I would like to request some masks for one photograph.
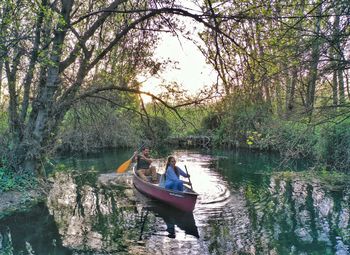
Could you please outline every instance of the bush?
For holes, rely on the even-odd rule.
[[[267,149],[277,151],[287,160],[295,159],[300,158],[315,158],[314,147],[318,138],[315,133],[314,128],[306,124],[295,122],[288,121],[284,121],[280,119],[274,119],[265,125],[261,131],[262,137],[257,144],[260,149]]]
[[[22,174],[16,174],[12,171],[5,167],[0,167],[0,193],[12,190],[20,190],[22,191],[26,189],[26,188],[30,188],[34,187],[37,182],[35,176],[28,173]]]
[[[238,96],[232,96],[228,98],[216,105],[216,111],[210,113],[203,121],[202,125],[205,130],[213,133],[212,137],[215,145],[233,147],[231,146],[246,147],[252,149],[268,151],[277,151],[283,156],[285,160],[291,160],[299,158],[315,158],[314,146],[317,142],[317,137],[312,126],[299,122],[286,121],[274,116],[267,104],[263,102],[259,104],[250,101]]]
[[[319,140],[316,147],[316,157],[320,163],[326,165],[328,169],[335,169],[343,171],[349,171],[350,159],[350,131],[349,127],[350,125],[350,121],[346,121],[339,124],[332,124],[326,125],[321,128],[319,136]]]
[[[149,127],[144,127],[143,132],[146,139],[153,141],[154,144],[158,145],[162,143],[170,136],[171,132],[171,130],[168,123],[165,118],[159,117],[151,117],[150,120]]]
[[[94,115],[84,109],[79,109],[79,114],[72,111],[67,114],[57,138],[56,150],[60,152],[68,152],[72,151],[85,152],[85,153],[99,151],[102,149],[122,147],[127,147],[136,143],[139,135],[135,126],[132,114],[120,113],[115,112],[114,110],[107,107],[100,106],[100,115],[94,114]]]
[[[242,97],[238,95],[232,95],[216,105],[216,112],[211,113],[203,120],[202,125],[206,132],[210,131],[213,135],[213,139],[215,144],[220,146],[223,145],[231,147],[232,145],[237,146],[252,146],[248,144],[252,142],[249,138],[254,131],[259,133],[265,122],[269,119],[271,114],[268,105],[263,102],[259,104],[255,104],[248,100],[246,100]]]

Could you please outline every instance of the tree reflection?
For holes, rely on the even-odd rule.
[[[7,228],[3,233],[1,230],[0,235],[0,254],[9,255],[13,255],[13,251],[14,249],[13,247],[11,234],[9,228]]]
[[[341,255],[350,254],[350,211],[349,207],[350,191],[349,187],[339,191],[330,190],[316,180],[311,182],[294,176],[274,175],[258,175],[255,181],[253,177],[232,186],[229,178],[225,179],[228,175],[207,171],[208,184],[214,184],[209,189],[203,186],[194,212],[188,215],[157,203],[144,203],[137,198],[136,202],[131,186],[122,187],[117,182],[103,186],[92,171],[81,174],[67,173],[55,173],[53,186],[48,198],[47,207],[40,207],[32,217],[27,213],[22,217],[10,218],[5,222],[0,220],[0,254],[12,255],[33,253],[38,254],[162,254],[225,254],[334,254]],[[205,175],[201,165],[201,175]],[[140,245],[134,246],[138,239]]]
[[[271,176],[269,185],[266,190],[263,186],[251,188],[248,185],[245,191],[250,214],[250,219],[252,219],[254,235],[257,245],[257,250],[267,254],[273,252],[280,254],[298,254],[302,253],[325,254],[349,254],[349,195],[349,189],[344,190],[343,193],[328,190],[317,181],[310,182],[297,178],[286,178]]]
[[[84,175],[76,175],[64,173],[59,173],[55,175],[55,181],[49,195],[47,204],[50,212],[54,217],[59,232],[62,238],[62,244],[72,250],[93,251],[116,252],[122,251],[127,249],[126,240],[131,239],[135,240],[136,235],[135,226],[137,222],[137,217],[134,212],[134,206],[130,200],[128,200],[124,193],[130,188],[108,188],[97,185],[97,181],[93,182],[94,186],[85,179],[94,178],[90,175],[97,175],[94,173],[88,173]]]

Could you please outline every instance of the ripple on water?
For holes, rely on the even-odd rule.
[[[246,215],[246,209],[245,201],[242,197],[240,193],[229,189],[222,184],[213,187],[210,192],[206,193],[201,193],[194,212],[194,216],[198,227],[203,227],[208,225],[208,220],[212,221],[225,222],[227,223],[233,221],[237,222],[243,219],[248,222],[249,222],[242,213]]]
[[[230,192],[224,185],[218,184],[217,184],[209,190],[201,195],[199,199],[199,204],[205,205],[212,204],[216,204],[225,203],[226,201],[230,196]]]

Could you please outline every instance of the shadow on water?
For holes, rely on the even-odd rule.
[[[163,219],[167,226],[168,237],[175,238],[176,236],[175,226],[179,227],[180,229],[184,231],[186,235],[190,235],[199,238],[199,235],[198,230],[196,226],[194,217],[193,213],[185,213],[168,207],[160,204],[150,209],[155,213],[155,214]]]
[[[151,213],[155,215],[155,217],[162,219],[166,226],[166,231],[168,232],[167,236],[170,238],[176,238],[176,227],[184,231],[185,235],[190,235],[199,238],[199,233],[195,221],[194,216],[192,212],[184,212],[179,210],[175,208],[170,207],[165,204],[152,200],[148,198],[135,189],[134,192],[138,200],[142,204],[143,208],[141,209],[143,217],[141,228],[140,239],[142,239],[142,231],[144,228],[145,223],[147,219],[148,214]],[[161,235],[160,233],[156,235]]]
[[[49,214],[48,210],[45,204],[41,203],[36,206],[29,212],[18,213],[10,217],[0,220],[0,254],[3,255],[32,254],[28,252],[34,251],[37,254],[53,254],[62,255],[71,254],[68,248],[62,246],[61,239],[55,222],[53,216]]]

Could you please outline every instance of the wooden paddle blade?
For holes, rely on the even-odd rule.
[[[132,161],[132,159],[130,159],[126,161],[121,165],[117,168],[116,172],[118,173],[122,173],[126,171],[129,167]]]

